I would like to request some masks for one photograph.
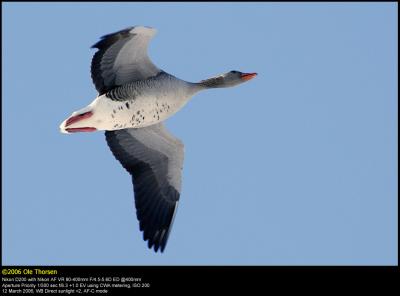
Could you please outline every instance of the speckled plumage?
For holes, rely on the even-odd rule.
[[[163,121],[181,109],[200,88],[194,84],[186,82],[164,72],[160,72],[160,74],[145,80],[139,80],[115,88],[98,97],[89,105],[89,109],[93,112],[93,116],[84,122],[85,126],[95,126],[97,130],[116,130],[126,128],[142,128]],[[73,128],[82,124],[79,121],[69,126]],[[84,109],[76,111],[76,115],[86,110],[87,106]]]

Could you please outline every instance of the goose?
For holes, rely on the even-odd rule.
[[[105,131],[105,139],[113,155],[131,176],[133,187],[136,212],[140,230],[143,234],[143,240],[148,242],[148,248],[162,253],[166,246],[176,213],[181,192],[181,183],[184,155],[184,144],[167,130],[163,122],[178,111],[197,93],[205,89],[232,87],[254,78],[258,73],[243,73],[239,71],[232,71],[195,83],[180,79],[156,67],[149,58],[147,51],[149,42],[156,33],[156,29],[145,26],[133,26],[101,37],[101,39],[91,47],[97,49],[91,61],[91,78],[99,95],[87,106],[74,112],[59,125],[60,132],[67,134],[82,132]]]

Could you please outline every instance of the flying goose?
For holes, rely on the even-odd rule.
[[[88,106],[72,113],[60,126],[61,133],[87,132],[104,130],[107,143],[114,156],[130,174],[132,178],[137,216],[144,241],[148,241],[148,247],[156,252],[164,251],[175,216],[181,191],[181,178],[184,155],[184,145],[165,128],[163,121],[178,111],[199,91],[212,88],[231,87],[254,78],[258,74],[232,71],[195,83],[182,80],[157,68],[148,57],[147,50],[149,42],[156,33],[154,28],[142,26],[134,26],[102,37],[92,48],[97,48],[91,63],[91,77],[99,94]]]

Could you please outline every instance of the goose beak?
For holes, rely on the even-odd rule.
[[[241,79],[247,81],[257,76],[257,73],[242,73],[241,75]]]

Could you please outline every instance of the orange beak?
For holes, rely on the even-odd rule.
[[[242,73],[241,78],[242,79],[246,81],[251,79],[257,76],[257,73]]]

